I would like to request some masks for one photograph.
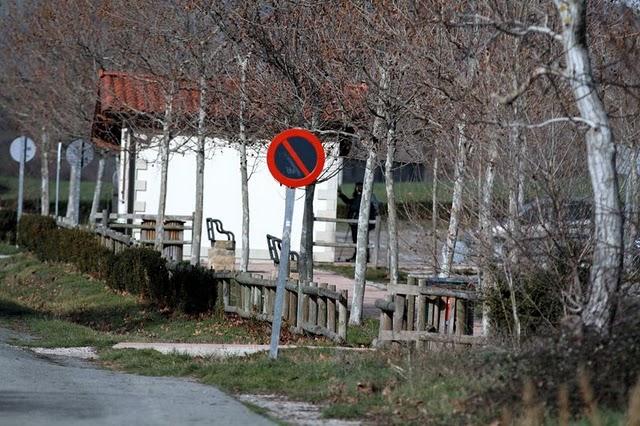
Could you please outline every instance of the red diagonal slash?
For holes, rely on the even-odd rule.
[[[307,177],[311,172],[308,170],[303,162],[294,150],[287,139],[284,139],[282,143],[282,144],[285,148],[297,166],[303,173]]]

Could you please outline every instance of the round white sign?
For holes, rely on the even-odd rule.
[[[25,136],[20,136],[12,141],[10,148],[10,152],[11,156],[15,161],[20,162],[24,156],[25,163],[33,159],[35,155],[36,151],[36,147],[33,141],[29,138]]]
[[[93,160],[94,152],[92,145],[80,139],[74,141],[67,147],[66,152],[66,158],[69,164],[73,166],[76,165],[82,160],[82,167],[86,166]]]

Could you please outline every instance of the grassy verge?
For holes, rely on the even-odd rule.
[[[282,350],[277,361],[270,360],[265,353],[229,359],[195,358],[178,355],[163,355],[154,351],[113,350],[111,344],[125,340],[166,340],[188,342],[217,342],[264,343],[268,341],[270,328],[267,324],[213,315],[189,317],[156,311],[130,295],[113,293],[101,283],[76,273],[65,265],[43,264],[24,252],[0,261],[0,325],[25,330],[40,337],[35,340],[19,340],[19,344],[37,346],[97,346],[104,366],[143,375],[187,377],[218,386],[231,393],[278,394],[323,405],[323,414],[328,417],[365,419],[382,424],[487,424],[500,418],[506,408],[517,421],[527,411],[527,405],[520,400],[522,377],[516,374],[517,357],[513,353],[492,349],[458,350],[450,349],[440,352],[418,352],[404,346],[375,351],[340,350],[327,346],[311,349]],[[350,344],[355,345],[366,344],[376,335],[377,321],[369,320],[359,329],[350,328]],[[601,410],[601,424],[617,424],[625,418],[622,412]],[[548,412],[547,408],[536,403],[534,408]],[[310,340],[300,340],[294,343],[308,344]],[[574,424],[589,424],[581,419]],[[294,339],[285,332],[284,339]]]
[[[19,179],[15,176],[0,176],[0,200],[10,200],[17,199]],[[40,191],[41,179],[32,177],[26,177],[24,191],[25,197],[25,201],[37,201],[40,197]],[[93,194],[95,187],[95,182],[90,180],[83,180],[81,183],[80,197],[82,201],[91,201],[93,198]],[[106,201],[111,197],[112,187],[111,182],[102,182],[101,200]],[[65,180],[60,180],[60,201],[66,201],[68,197],[69,187],[69,181]],[[55,179],[50,179],[49,191],[53,201],[55,194]]]
[[[269,343],[270,327],[267,323],[242,319],[238,317],[209,314],[195,317],[169,312],[161,312],[130,295],[114,293],[101,282],[75,272],[67,265],[42,263],[30,255],[23,253],[0,261],[0,322],[15,327],[22,327],[45,337],[33,343],[42,346],[71,346],[92,345],[100,347],[107,346],[119,341],[161,341],[202,343]],[[287,343],[311,342],[317,339],[308,339],[289,333],[285,326],[281,339]]]
[[[15,245],[3,243],[0,242],[0,255],[13,255],[19,253],[21,250],[17,247]]]

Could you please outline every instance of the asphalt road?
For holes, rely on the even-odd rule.
[[[89,425],[93,426],[112,425],[265,425],[273,423],[252,412],[239,402],[215,388],[180,379],[146,377],[109,371],[96,368],[89,362],[63,357],[39,356],[25,349],[13,347],[5,343],[7,332],[0,329],[0,426],[59,425]]]

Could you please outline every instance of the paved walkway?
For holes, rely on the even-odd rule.
[[[11,334],[0,329],[0,371],[2,375],[0,382],[0,424],[8,426],[17,425],[46,426],[90,425],[94,426],[121,425],[267,425],[272,423],[214,387],[199,384],[183,379],[147,377],[97,369],[92,363],[63,356],[38,354],[3,343],[3,337]]]

